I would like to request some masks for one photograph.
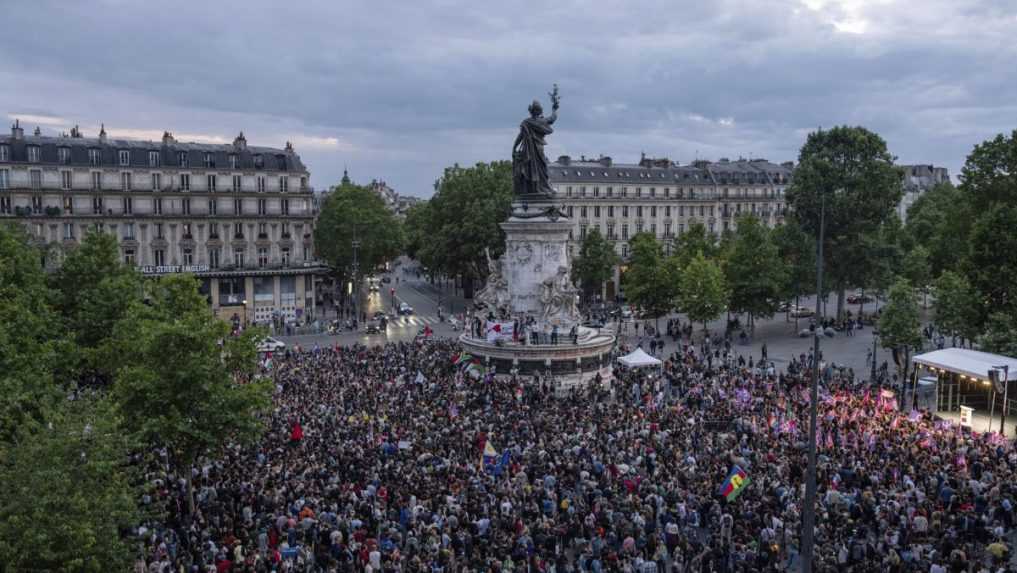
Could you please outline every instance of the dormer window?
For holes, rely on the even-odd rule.
[[[130,162],[130,152],[127,150],[120,150],[118,154],[119,156],[119,165],[124,166],[129,166]]]
[[[257,169],[264,169],[264,159],[262,155],[256,154],[254,157],[254,167]]]
[[[161,157],[159,151],[149,151],[148,156],[148,163],[150,167],[159,167],[161,163]]]
[[[101,149],[89,149],[89,164],[92,166],[101,166]]]
[[[71,156],[70,147],[58,147],[58,159],[59,163],[64,164],[69,164]]]
[[[238,169],[238,158],[237,154],[230,154],[229,157],[229,164],[231,169]]]
[[[179,167],[188,167],[188,157],[186,151],[178,152],[178,163]]]
[[[9,149],[10,149],[8,145],[0,145],[0,161],[10,161],[10,153]]]
[[[32,163],[38,163],[40,160],[41,152],[41,148],[38,146],[32,145],[27,147],[28,161]]]
[[[204,153],[204,168],[214,168],[215,164],[214,153]]]

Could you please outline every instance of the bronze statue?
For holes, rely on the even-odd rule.
[[[548,162],[544,153],[545,137],[553,132],[552,125],[556,120],[560,101],[557,83],[550,94],[552,105],[552,114],[545,118],[542,114],[544,109],[536,99],[529,107],[530,117],[522,121],[519,134],[516,139],[512,149],[513,165],[513,187],[515,195],[522,199],[533,200],[551,200],[553,192],[548,183]]]

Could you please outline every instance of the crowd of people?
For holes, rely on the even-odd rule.
[[[725,345],[706,350],[689,344],[668,356],[662,373],[621,372],[607,385],[579,388],[562,397],[552,382],[484,375],[476,377],[455,362],[461,351],[453,340],[326,348],[272,357],[263,374],[276,381],[274,403],[263,438],[252,446],[230,448],[225,456],[189,469],[154,463],[146,477],[154,485],[145,498],[160,517],[141,528],[137,572],[188,571],[430,571],[699,573],[798,570],[808,432],[807,356],[796,358],[781,372],[770,361],[735,356]],[[833,376],[821,388],[817,440],[819,451],[815,565],[817,571],[896,572],[1009,571],[1008,540],[1014,524],[1014,478],[1017,456],[1011,444],[991,435],[976,435],[921,413],[898,413],[880,390]],[[745,472],[748,484],[734,500],[721,495],[720,486],[735,466]],[[196,509],[190,511],[183,471],[192,473]]]

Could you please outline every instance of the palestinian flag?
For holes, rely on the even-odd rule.
[[[469,354],[462,351],[459,355],[453,358],[452,365],[458,367],[463,367],[469,363],[473,357]]]

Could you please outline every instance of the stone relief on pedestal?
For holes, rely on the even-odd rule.
[[[488,265],[489,274],[485,285],[475,296],[475,301],[485,306],[488,310],[501,314],[507,313],[511,298],[508,289],[508,282],[503,273],[503,264],[500,259],[496,260],[490,257],[489,249],[485,249]]]
[[[576,304],[576,289],[572,286],[567,267],[560,266],[555,276],[545,279],[541,284],[541,302],[543,309],[542,318],[546,323],[556,319],[568,322],[574,322],[578,316]]]
[[[532,258],[534,249],[530,243],[523,242],[525,243],[517,243],[513,249],[513,255],[515,262],[521,265],[525,264]]]
[[[546,244],[544,247],[544,257],[548,260],[552,262],[558,262],[560,259],[560,250],[556,244]]]

